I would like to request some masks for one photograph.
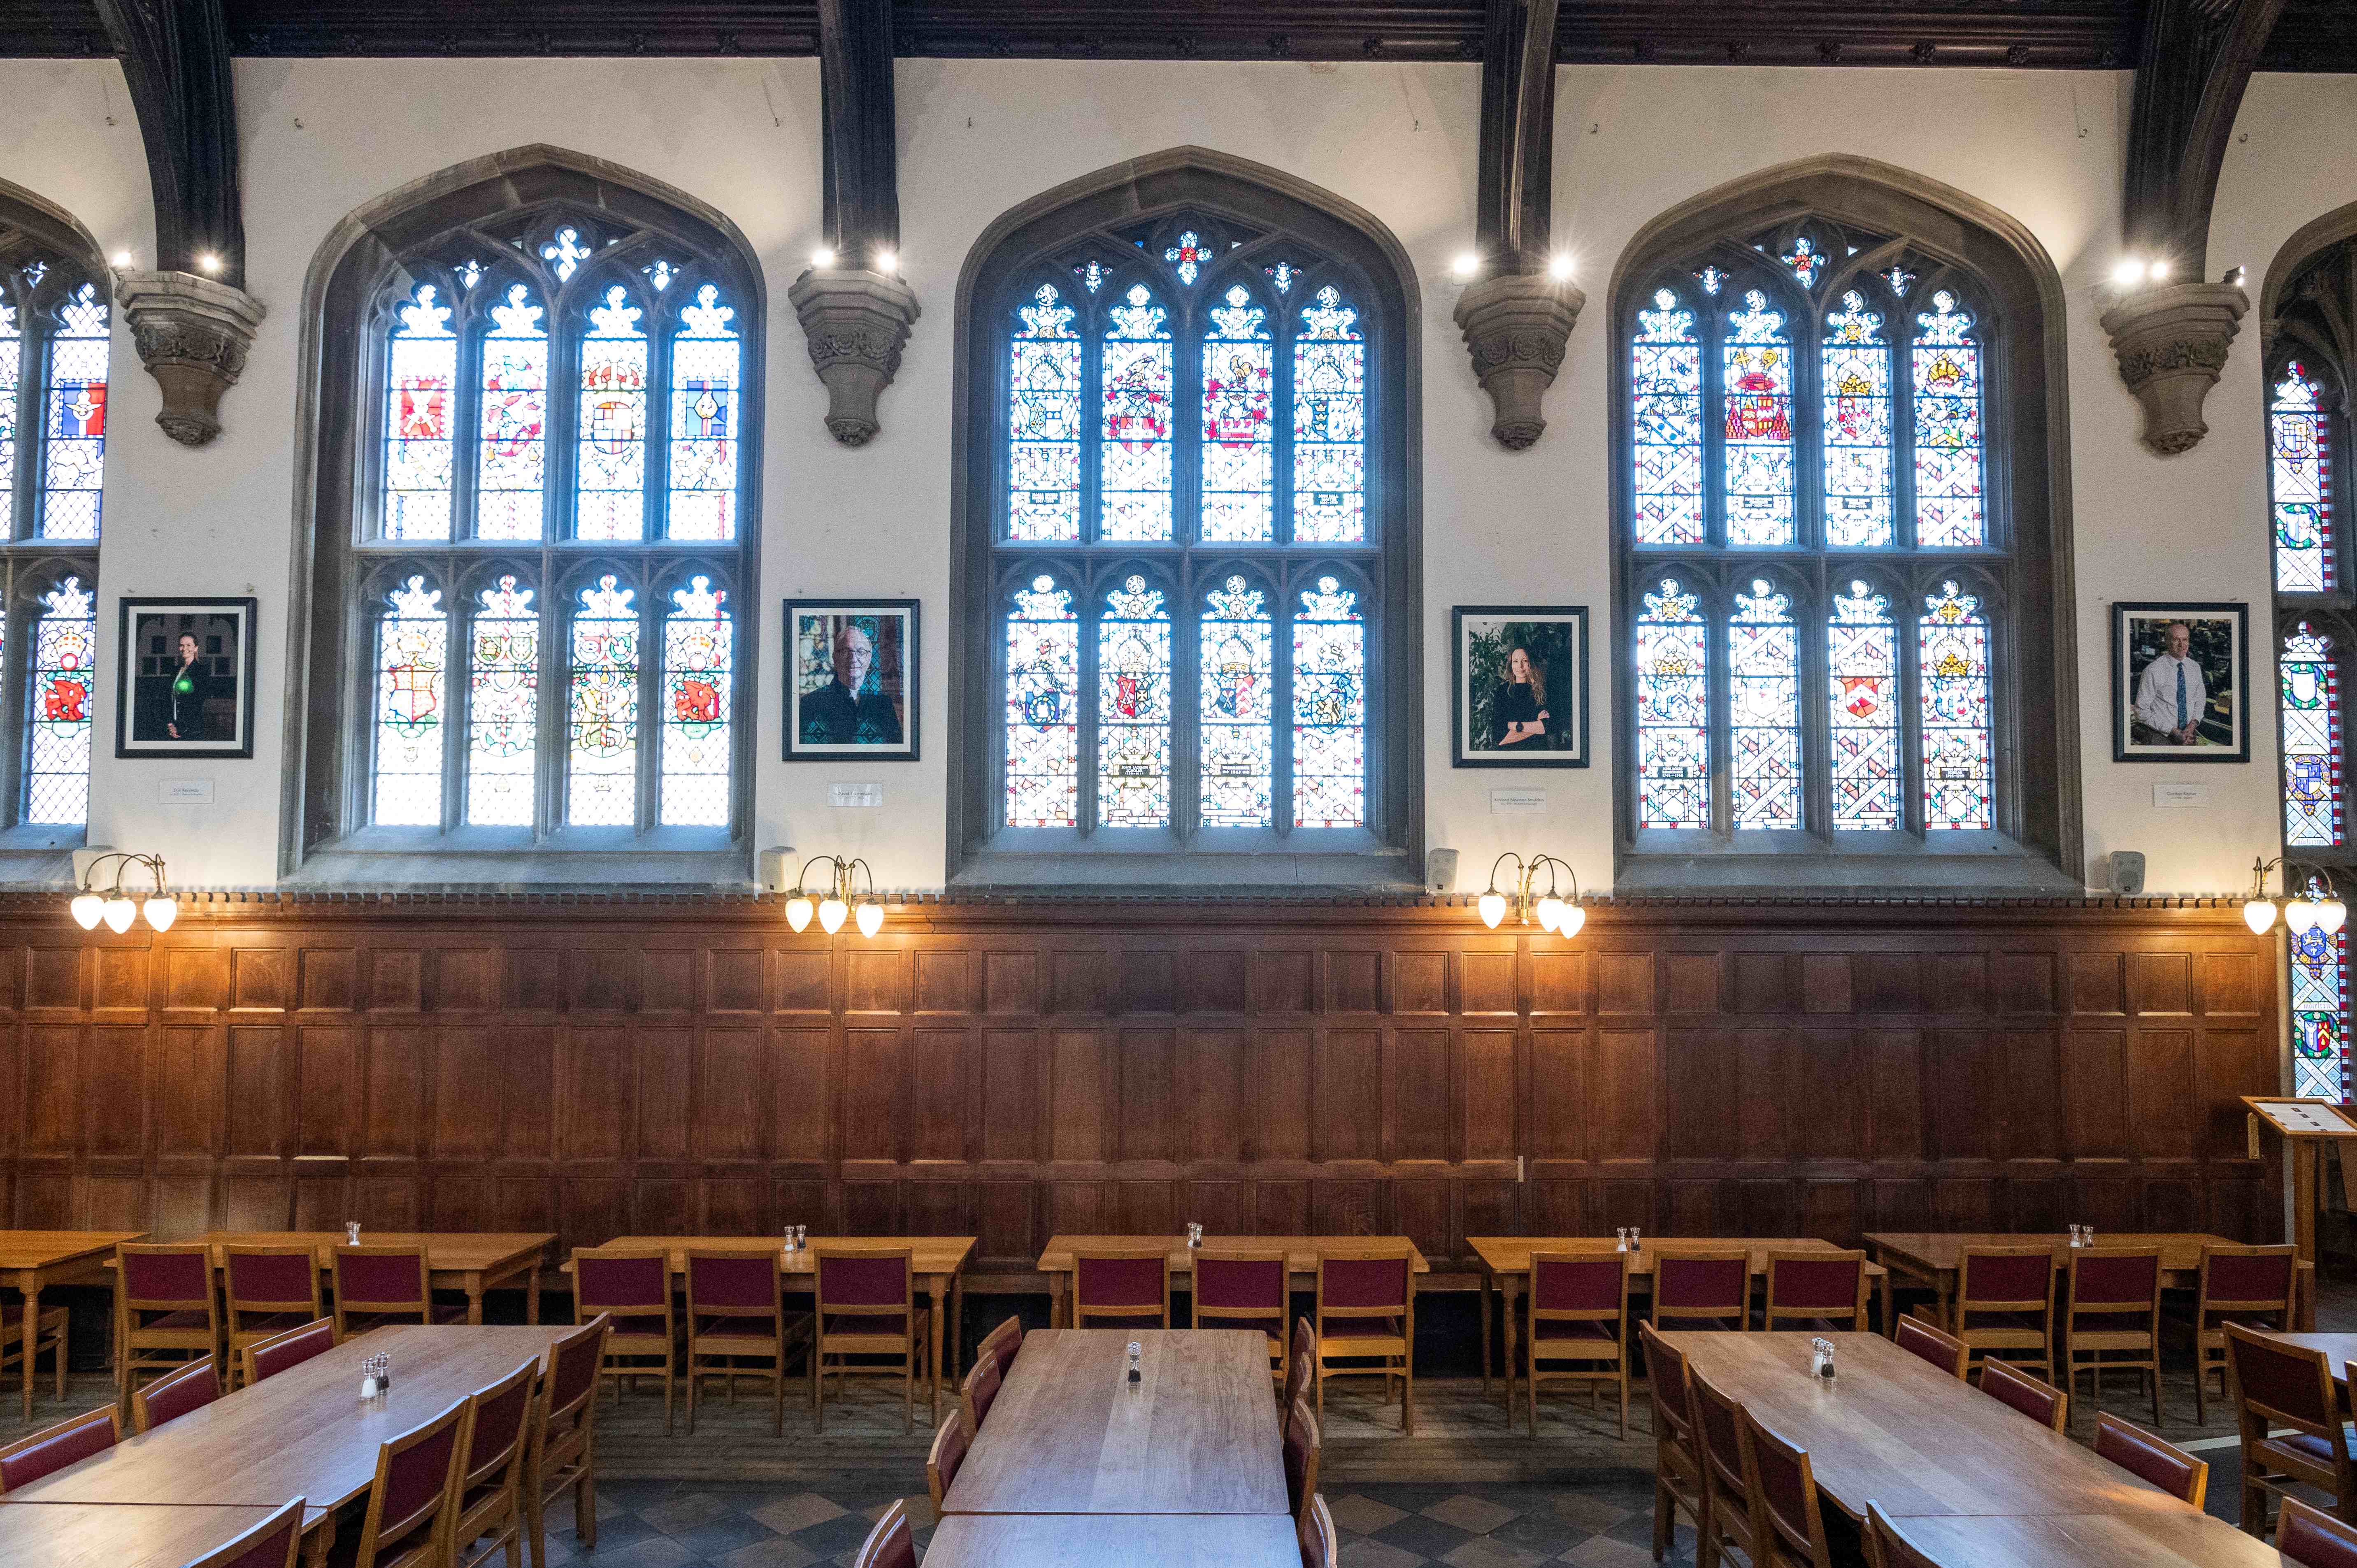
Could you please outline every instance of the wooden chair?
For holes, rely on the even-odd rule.
[[[324,1315],[317,1259],[311,1247],[225,1245],[221,1250],[227,1351],[233,1387],[243,1373],[245,1349],[252,1345],[321,1319]]]
[[[298,1496],[242,1533],[208,1553],[188,1563],[184,1568],[296,1568],[301,1552],[305,1499]]]
[[[1897,1347],[1961,1380],[1965,1380],[1970,1348],[1925,1319],[1911,1316],[1898,1317],[1893,1337]]]
[[[220,1378],[210,1359],[195,1362],[134,1392],[134,1433],[141,1435],[179,1416],[216,1402],[223,1392]]]
[[[1290,1379],[1289,1342],[1285,1330],[1290,1294],[1286,1254],[1281,1250],[1204,1249],[1196,1251],[1189,1325],[1196,1328],[1214,1327],[1261,1328],[1268,1343],[1274,1385],[1282,1388]]]
[[[376,1327],[401,1324],[442,1325],[464,1323],[466,1315],[463,1307],[436,1308],[433,1300],[426,1254],[421,1247],[393,1245],[337,1246],[332,1251],[333,1312],[338,1342]]]
[[[2209,1465],[2173,1444],[2108,1412],[2099,1413],[2093,1447],[2096,1454],[2198,1509],[2204,1507]]]
[[[1762,1326],[1770,1333],[1783,1329],[1818,1333],[1868,1330],[1866,1254],[1861,1251],[1770,1251]]]
[[[1758,1486],[1755,1451],[1742,1408],[1689,1366],[1686,1371],[1701,1447],[1703,1499],[1695,1555],[1696,1564],[1718,1564],[1727,1545],[1733,1545],[1749,1563],[1761,1564],[1764,1544],[1759,1511],[1754,1502]]]
[[[1002,1380],[1010,1372],[1021,1350],[1024,1332],[1018,1317],[1009,1316],[985,1337],[976,1348],[976,1359],[992,1359],[998,1362]]]
[[[0,1497],[91,1455],[110,1448],[119,1441],[121,1430],[117,1409],[110,1405],[49,1426],[0,1448]]]
[[[1339,1543],[1331,1513],[1322,1495],[1313,1493],[1308,1509],[1304,1510],[1297,1523],[1297,1537],[1304,1568],[1338,1568],[1340,1558]]]
[[[734,1403],[736,1382],[740,1376],[769,1382],[772,1387],[773,1435],[781,1436],[784,1389],[789,1358],[796,1346],[806,1348],[811,1336],[811,1321],[800,1313],[789,1316],[783,1306],[780,1262],[776,1252],[690,1251],[686,1256],[687,1340],[686,1344],[687,1432],[694,1434],[702,1386],[710,1376],[724,1376],[729,1402]],[[607,1356],[612,1355],[610,1316]]]
[[[926,1462],[927,1488],[936,1517],[942,1513],[944,1498],[971,1446],[972,1434],[963,1408],[952,1410],[938,1430]]]
[[[1305,1517],[1309,1499],[1315,1496],[1322,1455],[1322,1436],[1318,1421],[1311,1414],[1306,1401],[1297,1401],[1287,1414],[1282,1436],[1281,1454],[1290,1510],[1297,1521]]]
[[[1682,1353],[1663,1341],[1650,1324],[1641,1322],[1638,1329],[1645,1358],[1657,1441],[1656,1451],[1653,1560],[1662,1562],[1674,1544],[1675,1512],[1683,1507],[1699,1535],[1703,1534],[1706,1482],[1687,1361]]]
[[[1282,1402],[1283,1408],[1289,1409],[1292,1403],[1306,1392],[1314,1375],[1318,1359],[1318,1336],[1308,1318],[1297,1317],[1289,1343],[1289,1364]]]
[[[1948,1568],[1911,1542],[1877,1500],[1867,1500],[1867,1525],[1864,1540],[1866,1559],[1869,1568]]]
[[[575,1249],[571,1258],[576,1324],[586,1323],[603,1314],[611,1321],[602,1377],[612,1384],[618,1405],[626,1380],[634,1391],[637,1376],[659,1370],[662,1375],[665,1435],[672,1434],[678,1340],[668,1252],[662,1250],[618,1251]]]
[[[441,1568],[447,1561],[459,1500],[459,1484],[471,1435],[473,1402],[464,1397],[413,1430],[382,1444],[358,1545],[350,1561],[350,1568]]]
[[[2195,1316],[2197,1424],[2206,1425],[2206,1400],[2209,1377],[2218,1375],[2222,1397],[2227,1397],[2224,1322],[2230,1319],[2255,1328],[2291,1329],[2297,1274],[2297,1250],[2291,1243],[2275,1246],[2205,1246],[2201,1254]]]
[[[1077,1329],[1097,1326],[1127,1330],[1168,1329],[1170,1326],[1168,1247],[1160,1245],[1146,1247],[1095,1247],[1075,1251],[1070,1326]]]
[[[1385,1403],[1389,1403],[1393,1380],[1399,1380],[1404,1435],[1414,1436],[1415,1278],[1411,1248],[1398,1242],[1319,1249],[1315,1306],[1317,1412],[1322,1423],[1324,1388],[1329,1377],[1376,1376],[1383,1380]],[[1337,1361],[1371,1361],[1374,1366],[1336,1366]]]
[[[2052,1253],[2047,1247],[1967,1247],[1960,1261],[1953,1321],[1942,1326],[1965,1344],[1974,1359],[1984,1359],[1993,1351],[2034,1351],[2036,1355],[2020,1358],[2018,1364],[2050,1378],[2053,1369]]]
[[[603,1316],[554,1342],[547,1352],[544,1392],[533,1404],[523,1500],[533,1564],[545,1564],[545,1513],[547,1506],[568,1491],[575,1492],[576,1533],[584,1552],[594,1552],[597,1541],[595,1461],[595,1402],[609,1324]]]
[[[938,1370],[930,1363],[930,1312],[915,1305],[911,1251],[908,1249],[851,1248],[827,1243],[813,1250],[817,1329],[811,1379],[814,1430],[823,1432],[823,1380],[832,1359],[838,1377],[901,1375],[904,1382],[904,1429],[913,1430],[913,1388],[919,1376],[929,1377],[929,1420],[938,1419]],[[853,1358],[892,1359],[898,1365],[854,1364]]]
[[[2276,1544],[2279,1554],[2293,1568],[2357,1568],[2357,1528],[2298,1499],[2287,1498],[2284,1501]]]
[[[1743,1330],[1749,1327],[1749,1254],[1748,1250],[1661,1250],[1652,1253],[1652,1292],[1651,1319],[1658,1328]]]
[[[1002,1384],[996,1359],[980,1358],[968,1373],[960,1390],[959,1406],[972,1432],[978,1434]]]
[[[1626,1331],[1629,1289],[1628,1253],[1535,1253],[1532,1256],[1525,1348],[1531,1436],[1537,1437],[1539,1394],[1541,1381],[1585,1383],[1591,1388],[1592,1409],[1602,1386],[1617,1390],[1620,1439],[1626,1440],[1630,1375]],[[1570,1364],[1574,1369],[1545,1370],[1549,1363]]]
[[[1752,1557],[1757,1568],[1804,1564],[1809,1568],[1834,1568],[1831,1549],[1821,1510],[1820,1499],[1807,1451],[1789,1442],[1746,1409],[1741,1412],[1746,1438],[1752,1451],[1755,1515],[1754,1537],[1766,1548],[1765,1555]]]
[[[1983,1362],[1980,1385],[1982,1391],[2058,1433],[2064,1431],[2067,1420],[2068,1396],[2061,1390],[2019,1369],[2016,1365],[1993,1357]]]
[[[336,1342],[333,1319],[323,1317],[314,1322],[244,1347],[242,1382],[248,1386],[292,1368],[332,1348]]]
[[[477,1568],[504,1550],[511,1568],[521,1568],[524,1543],[523,1487],[531,1439],[531,1421],[540,1371],[539,1359],[533,1356],[506,1377],[470,1396],[470,1440],[461,1472],[459,1502],[451,1540],[451,1560],[457,1568]]]
[[[853,1568],[916,1568],[918,1559],[904,1500],[896,1500],[875,1526],[853,1560]]]
[[[2229,1391],[2235,1402],[2242,1453],[2241,1514],[2243,1530],[2260,1540],[2266,1539],[2268,1497],[2285,1498],[2293,1483],[2317,1487],[2331,1497],[2335,1513],[2346,1520],[2357,1505],[2357,1470],[2341,1424],[2330,1364],[2327,1354],[2272,1339],[2233,1322],[2225,1325]],[[2290,1428],[2282,1437],[2268,1435],[2274,1428]]]
[[[2149,1381],[2154,1424],[2162,1423],[2159,1323],[2161,1290],[2160,1255],[2157,1249],[2074,1249],[2069,1262],[2061,1322],[2066,1389],[2075,1395],[2078,1377],[2083,1370],[2093,1378],[2094,1398],[2100,1400],[2102,1370],[2136,1370]]]
[[[176,1371],[199,1355],[218,1364],[221,1348],[211,1250],[207,1244],[122,1243],[117,1245],[116,1338],[121,1411],[127,1412],[142,1371]]]
[[[24,1305],[20,1294],[13,1291],[0,1292],[0,1325],[6,1325],[6,1332],[0,1335],[0,1383],[4,1383],[7,1370],[22,1366],[25,1384],[30,1388],[36,1377],[39,1357],[46,1351],[51,1359],[55,1382],[53,1397],[61,1401],[66,1397],[70,1356],[70,1315],[67,1306],[53,1305],[41,1307],[38,1314],[34,1348],[34,1366],[25,1366],[21,1330]]]

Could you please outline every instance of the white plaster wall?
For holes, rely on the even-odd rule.
[[[1613,265],[1635,231],[1670,206],[1767,167],[1830,150],[1862,155],[1949,183],[2015,216],[2047,247],[2067,289],[2086,853],[2145,849],[2153,890],[2223,890],[2274,841],[2274,726],[2261,709],[2248,768],[2126,767],[2110,762],[2107,602],[2121,597],[2267,597],[2256,361],[2248,332],[2210,407],[2211,439],[2177,459],[2149,455],[2096,319],[2115,252],[2126,77],[2080,73],[1567,67],[1560,76],[1555,230],[1592,301],[1546,406],[1549,434],[1526,454],[1499,450],[1455,327],[1449,261],[1470,238],[1479,70],[1450,66],[907,60],[898,69],[904,269],[925,307],[867,448],[838,447],[819,422],[823,401],[784,291],[818,238],[817,74],[813,61],[240,61],[251,289],[273,309],[214,446],[191,454],[153,430],[154,388],[119,341],[102,612],[111,644],[114,594],[257,592],[264,603],[263,721],[252,763],[98,763],[92,839],[161,849],[190,884],[266,884],[275,864],[296,450],[296,312],[314,252],[334,221],[381,193],[471,156],[542,140],[620,162],[716,206],[743,230],[767,272],[769,305],[755,842],[865,853],[887,886],[936,886],[944,862],[946,725],[954,705],[986,698],[947,690],[952,314],[957,273],[984,226],[1043,188],[1125,158],[1189,142],[1277,166],[1372,210],[1413,258],[1423,299],[1426,838],[1464,852],[1469,877],[1501,847],[1546,847],[1609,884],[1613,739],[1604,668],[1619,640],[1609,617],[1608,292]],[[925,601],[923,761],[882,768],[779,762],[776,603],[793,593],[912,595]],[[1453,771],[1447,766],[1448,606],[1498,600],[1587,603],[1595,608],[1594,767],[1584,772]],[[144,166],[113,66],[0,61],[0,174],[69,207],[105,242],[151,258]],[[2357,194],[2350,84],[2330,79],[2260,79],[2222,187],[2213,261],[2261,269],[2291,228]],[[211,809],[156,807],[155,780],[210,772],[221,785]],[[1542,783],[1552,809],[1544,819],[1492,817],[1491,789]],[[2212,785],[2208,811],[2156,811],[2150,786],[2188,778]],[[827,808],[827,782],[882,781],[884,812]],[[2297,129],[2308,156],[2270,156]]]

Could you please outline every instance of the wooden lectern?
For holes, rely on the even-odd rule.
[[[2338,1101],[2319,1098],[2243,1096],[2249,1112],[2248,1133],[2251,1156],[2258,1158],[2260,1130],[2264,1125],[2283,1141],[2293,1176],[2293,1239],[2300,1262],[2313,1264],[2316,1255],[2321,1156],[2326,1143],[2357,1141],[2357,1121]],[[2345,1202],[2352,1212],[2357,1212],[2357,1152],[2344,1148],[2341,1163]]]

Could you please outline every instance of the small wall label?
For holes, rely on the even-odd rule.
[[[2155,807],[2171,809],[2196,809],[2210,805],[2210,785],[2190,781],[2173,783],[2158,783],[2152,786],[2152,800]]]
[[[1489,792],[1492,814],[1544,814],[1547,811],[1547,791],[1544,788],[1522,787],[1492,789]]]
[[[158,803],[183,805],[210,805],[214,803],[214,781],[210,779],[160,779],[157,789]]]
[[[880,808],[883,804],[883,791],[880,782],[833,783],[829,785],[829,806],[834,807]]]

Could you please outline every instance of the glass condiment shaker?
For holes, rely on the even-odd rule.
[[[1628,1227],[1616,1228],[1616,1252],[1627,1252],[1630,1249],[1630,1234]]]
[[[358,1221],[347,1221],[345,1226],[346,1237],[346,1244],[356,1246],[361,1243],[361,1227]]]
[[[1812,1367],[1813,1375],[1821,1380],[1829,1382],[1835,1378],[1835,1347],[1832,1341],[1821,1337],[1812,1339],[1813,1362]]]
[[[1142,1344],[1132,1340],[1127,1347],[1127,1381],[1134,1384],[1142,1382],[1141,1359],[1142,1355]]]

